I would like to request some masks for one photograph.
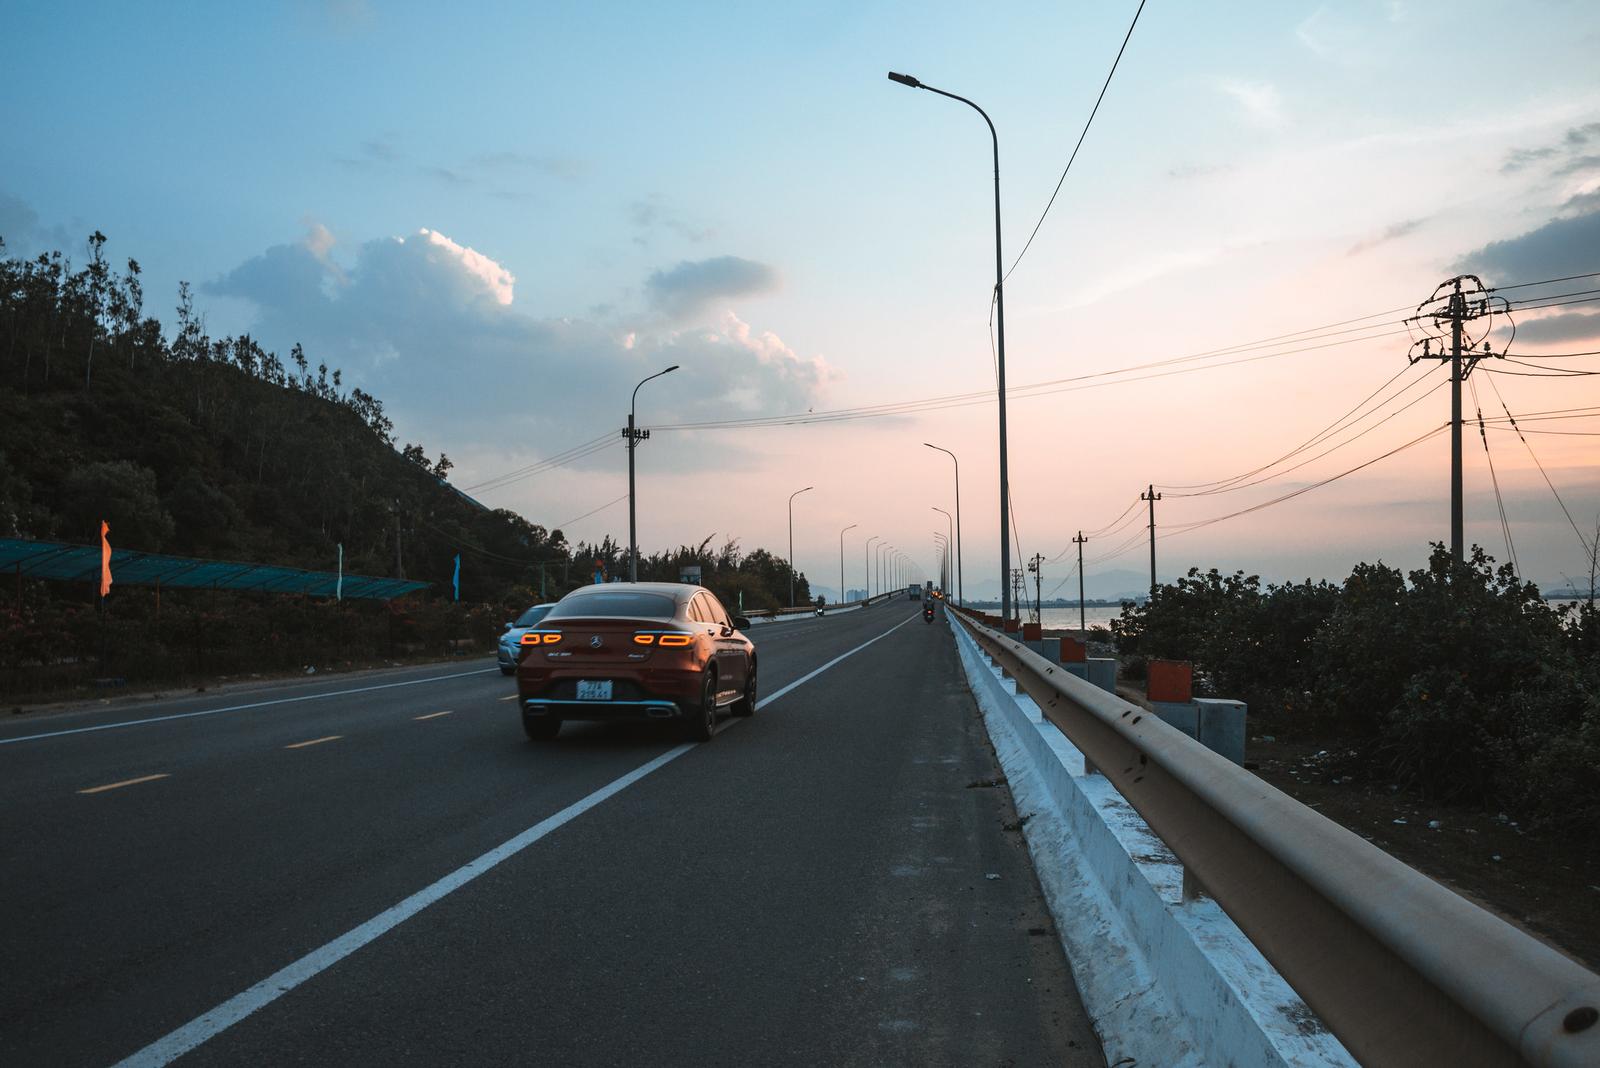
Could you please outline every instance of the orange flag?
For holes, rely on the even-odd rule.
[[[112,583],[112,575],[110,566],[112,551],[106,537],[109,531],[109,524],[102,519],[101,526],[101,563],[100,596],[104,597],[109,593]]]

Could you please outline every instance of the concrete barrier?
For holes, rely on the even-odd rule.
[[[1182,866],[1104,777],[1088,773],[1083,756],[1000,671],[959,624],[950,621],[968,679],[1012,791],[1024,834],[1083,1001],[1101,1039],[1107,1063],[1187,1068],[1226,1064],[1252,1068],[1331,1066],[1354,1068],[1354,1060],[1213,900],[1202,897],[1184,900]]]

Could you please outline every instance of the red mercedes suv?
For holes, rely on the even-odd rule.
[[[753,715],[757,700],[757,665],[754,644],[740,632],[751,624],[742,616],[731,617],[713,594],[699,586],[669,583],[610,583],[583,587],[567,595],[521,641],[524,653],[516,670],[523,727],[531,740],[554,739],[564,720],[676,719],[693,739],[709,740],[723,708],[737,716]]]

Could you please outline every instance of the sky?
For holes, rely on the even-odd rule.
[[[948,447],[959,456],[962,569],[967,596],[994,596],[1000,577],[997,407],[990,312],[995,275],[993,177],[988,130],[963,104],[886,80],[892,69],[981,103],[999,134],[1006,267],[1039,230],[1004,286],[1007,385],[1063,384],[1008,403],[1014,562],[1042,555],[1044,593],[1069,594],[1079,530],[1089,576],[1137,590],[1149,565],[1139,493],[1155,485],[1158,575],[1215,567],[1278,579],[1343,578],[1358,560],[1415,568],[1449,531],[1449,434],[1377,460],[1449,419],[1443,364],[1409,365],[1404,316],[1462,271],[1514,298],[1600,289],[1594,278],[1512,290],[1504,287],[1600,270],[1600,13],[1591,3],[1268,2],[1202,6],[1149,0],[1077,159],[1039,223],[1138,3],[464,4],[57,5],[19,0],[0,11],[0,236],[14,254],[58,248],[79,258],[91,230],[144,267],[148,310],[171,325],[179,281],[189,281],[212,336],[246,332],[283,354],[294,342],[385,402],[401,439],[450,456],[456,486],[582,540],[627,536],[625,422],[634,385],[671,364],[680,369],[639,389],[638,524],[642,551],[730,539],[788,554],[790,493],[795,562],[819,587],[834,588],[861,585],[871,536],[936,577],[935,538],[956,506]],[[1521,415],[1527,443],[1503,423],[1484,432],[1523,575],[1548,587],[1589,571],[1583,544],[1600,520],[1600,420],[1530,416],[1600,404],[1600,376],[1562,376],[1488,359],[1469,379],[1467,414]],[[1585,302],[1502,314],[1475,327],[1512,357],[1600,350],[1600,304]],[[1472,424],[1464,440],[1467,538],[1504,560],[1506,543],[1482,437]],[[1226,482],[1288,454],[1371,396],[1373,416],[1248,479]],[[965,395],[972,401],[847,420],[815,420],[815,413]],[[1117,376],[1103,373],[1204,353],[1200,360]],[[1600,356],[1545,364],[1600,371]]]

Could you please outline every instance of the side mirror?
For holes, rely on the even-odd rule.
[[[747,629],[751,626],[751,622],[747,617],[741,616],[734,616],[732,621],[735,628],[739,630],[743,630]]]
[[[515,621],[509,621],[504,624],[504,629],[508,630],[515,626]]]

